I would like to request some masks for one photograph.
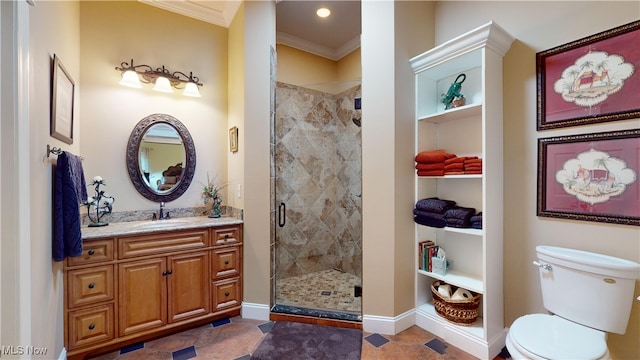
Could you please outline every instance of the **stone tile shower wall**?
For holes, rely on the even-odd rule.
[[[276,206],[282,202],[286,204],[286,226],[276,227],[275,272],[278,279],[332,269],[336,269],[353,274],[361,278],[362,256],[361,226],[362,222],[361,195],[361,139],[360,128],[353,123],[352,118],[361,118],[360,110],[354,110],[354,98],[361,96],[361,89],[359,85],[336,95],[278,82],[276,86],[275,139]]]

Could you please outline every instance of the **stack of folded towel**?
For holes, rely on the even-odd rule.
[[[478,229],[482,229],[482,212],[480,212],[470,218],[471,226],[471,228]]]
[[[444,215],[449,209],[454,208],[456,204],[455,201],[447,200],[442,200],[436,197],[422,199],[416,202],[414,213],[414,221],[419,224],[433,227],[442,228],[446,226],[446,220]]]
[[[445,165],[445,175],[453,175],[464,174],[464,165],[465,157],[454,157],[452,158],[446,159],[444,163]]]
[[[482,174],[482,159],[474,156],[475,157],[469,157],[465,158],[464,163],[464,174]]]
[[[445,173],[445,160],[456,157],[456,155],[447,153],[443,150],[433,150],[431,151],[425,151],[418,153],[415,157],[417,173],[418,176],[443,176]]]
[[[455,206],[447,210],[444,214],[445,222],[447,227],[463,228],[467,228],[471,227],[471,217],[475,215],[476,211],[474,208],[470,208],[457,206]]]

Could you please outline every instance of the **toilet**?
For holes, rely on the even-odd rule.
[[[536,246],[538,260],[532,263],[539,267],[539,271],[544,307],[552,314],[529,314],[516,319],[508,331],[506,342],[506,347],[513,359],[610,359],[606,341],[606,332],[624,334],[628,323],[634,296],[635,281],[640,277],[640,264],[632,261],[590,252],[553,246]]]

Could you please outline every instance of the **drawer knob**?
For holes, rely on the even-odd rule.
[[[231,236],[228,234],[226,234],[224,235],[225,239],[227,239]]]
[[[95,327],[95,325],[94,324],[90,324],[88,327],[89,330],[93,330]]]
[[[225,292],[225,297],[227,297],[231,294],[229,292]]]
[[[93,289],[95,286],[95,284],[94,283],[90,283],[88,286],[89,289]]]
[[[229,265],[229,260],[225,260],[224,263],[225,265]]]
[[[92,249],[88,251],[88,255],[94,255],[95,253],[96,252]]]

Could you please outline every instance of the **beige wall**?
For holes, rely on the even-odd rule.
[[[117,2],[81,1],[80,24],[80,76],[82,93],[80,104],[84,110],[79,118],[82,143],[80,150],[84,160],[85,177],[90,178],[100,174],[107,182],[107,191],[115,197],[114,211],[138,210],[157,211],[158,205],[138,194],[129,179],[125,162],[126,147],[130,133],[139,121],[150,114],[165,113],[177,118],[189,131],[196,147],[196,169],[192,184],[183,196],[167,204],[167,208],[202,206],[200,189],[207,181],[207,174],[212,178],[227,180],[228,126],[227,102],[228,34],[227,29],[133,1]],[[172,71],[191,72],[200,79],[202,98],[191,98],[182,95],[179,89],[172,94],[160,93],[152,90],[152,84],[143,84],[143,89],[132,89],[118,84],[122,74],[114,69],[124,61],[130,62],[133,57],[135,65],[146,64],[155,68],[164,66]],[[230,199],[228,195],[222,201],[226,204]]]
[[[526,313],[543,312],[537,268],[530,264],[535,258],[535,245],[555,245],[596,252],[640,262],[640,238],[637,227],[536,217],[536,200],[537,138],[572,134],[601,132],[616,129],[640,128],[640,119],[628,120],[556,130],[536,132],[536,80],[535,53],[639,19],[640,13],[640,2],[597,2],[478,2],[438,1],[436,5],[436,40],[438,44],[489,21],[494,20],[517,39],[504,59],[504,153],[505,171],[504,252],[505,326],[509,326],[518,317]],[[610,334],[609,347],[615,359],[640,359],[640,301],[634,301],[632,317],[625,335]],[[635,297],[640,296],[640,285],[637,281]]]
[[[244,9],[245,32],[244,41],[244,80],[244,151],[245,211],[243,262],[243,294],[245,303],[259,304],[268,306],[270,302],[270,273],[271,269],[270,256],[271,224],[273,214],[270,183],[272,165],[270,161],[270,125],[269,116],[270,108],[270,49],[275,47],[275,3],[268,1],[245,2]]]
[[[51,169],[43,158],[47,143],[85,156],[85,176],[101,175],[109,182],[109,191],[116,196],[115,210],[157,208],[136,194],[128,181],[124,164],[124,148],[131,129],[143,117],[154,112],[166,112],[186,123],[199,151],[196,181],[217,170],[242,185],[245,214],[245,302],[269,305],[270,233],[268,95],[268,44],[275,44],[274,5],[270,2],[245,3],[240,24],[227,30],[135,3],[121,4],[135,14],[98,3],[52,2],[42,1],[30,10],[30,139],[29,169],[31,218],[35,223],[27,240],[32,251],[28,275],[30,286],[30,310],[26,318],[33,346],[47,346],[55,358],[62,349],[62,279],[59,265],[51,262]],[[535,132],[535,53],[636,19],[640,11],[638,2],[578,2],[547,2],[474,2],[441,1],[422,4],[425,22],[417,36],[434,36],[438,44],[493,19],[518,38],[505,58],[505,251],[506,327],[519,315],[542,310],[536,270],[530,266],[536,244],[560,245],[589,250],[640,261],[640,245],[637,228],[584,222],[543,219],[535,216],[536,138],[580,132],[605,132],[613,127],[638,128],[638,119],[562,130]],[[400,96],[412,85],[402,73],[395,79],[387,74],[415,54],[411,48],[421,41],[427,50],[429,40],[396,38],[408,32],[407,25],[397,25],[383,16],[384,29],[398,32],[393,36],[371,30],[380,14],[364,11],[363,28],[370,29],[368,40],[363,39],[363,116],[371,125],[363,128],[364,314],[394,317],[410,309],[413,295],[393,291],[411,292],[414,275],[402,266],[408,252],[404,214],[412,195],[402,194],[396,200],[394,190],[411,192],[404,174],[413,171],[398,165],[406,149],[398,143],[407,140],[407,114]],[[204,84],[201,100],[154,94],[148,87],[137,91],[120,87],[114,66],[133,57],[138,62],[195,72]],[[77,141],[69,146],[49,137],[49,92],[46,84],[49,78],[49,58],[57,53],[78,85],[75,131]],[[633,318],[626,335],[610,335],[609,344],[616,359],[640,358],[637,342],[640,332],[639,302],[634,302]],[[228,155],[227,128],[237,123],[240,128],[240,152]],[[198,193],[191,189],[171,206],[194,206],[199,203]],[[227,86],[227,61],[244,58],[243,71],[228,66],[235,87]],[[404,11],[382,3],[374,5],[397,21]],[[376,52],[377,45],[403,53],[394,55]],[[430,22],[432,5],[435,9],[435,27]],[[243,49],[235,48],[235,40],[243,40]],[[227,120],[227,93],[233,94],[229,107]],[[365,84],[365,77],[370,77],[375,82]],[[387,123],[395,117],[399,124]],[[371,50],[364,50],[367,41]]]
[[[280,82],[304,87],[333,94],[337,94],[361,83],[361,54],[359,48],[355,50],[336,61],[332,60],[290,47],[282,44],[277,44],[276,48],[277,54],[277,80]]]
[[[46,145],[57,146],[77,154],[81,153],[80,129],[82,122],[78,120],[82,115],[79,90],[80,80],[80,45],[79,4],[74,2],[39,2],[37,7],[29,7],[29,50],[30,72],[29,113],[30,127],[29,134],[30,152],[27,157],[21,157],[21,161],[28,161],[30,168],[30,234],[28,239],[22,239],[30,242],[30,270],[29,279],[31,290],[29,299],[19,299],[23,302],[30,300],[30,314],[21,313],[23,327],[30,326],[30,338],[33,346],[46,347],[50,358],[56,358],[62,349],[63,341],[63,284],[61,263],[52,261],[51,243],[52,235],[52,169],[49,161],[46,157]],[[51,61],[54,54],[59,57],[69,74],[76,81],[74,124],[74,142],[71,146],[49,137],[50,95],[49,85]]]
[[[415,305],[414,290],[415,268],[409,259],[413,257],[413,222],[409,212],[413,205],[413,160],[414,119],[413,110],[414,82],[409,62],[410,57],[418,53],[418,48],[432,44],[433,38],[429,20],[433,15],[433,2],[362,2],[362,91],[363,107],[362,114],[363,238],[363,311],[365,330],[369,331],[368,319],[380,316],[394,318],[412,310]]]

